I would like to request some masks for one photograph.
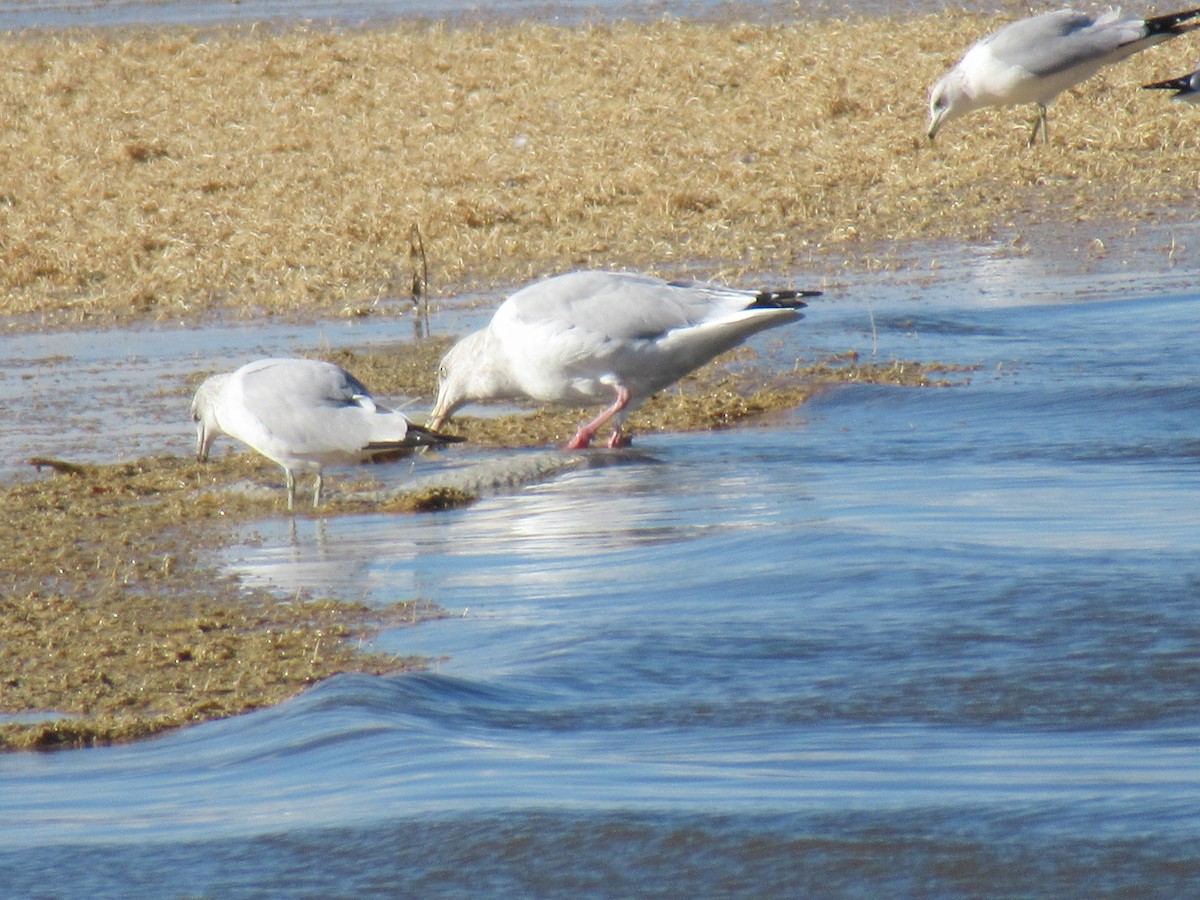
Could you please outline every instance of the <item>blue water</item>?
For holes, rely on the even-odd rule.
[[[379,635],[376,648],[436,659],[423,675],[336,678],[277,708],[129,746],[0,758],[0,880],[9,896],[358,896],[375,893],[445,896],[1187,896],[1200,888],[1200,500],[1199,295],[1108,286],[1090,300],[932,285],[925,297],[815,302],[804,323],[755,344],[772,364],[844,349],[977,366],[966,385],[935,390],[856,385],[832,389],[771,426],[693,435],[640,435],[629,463],[574,473],[454,511],[418,516],[374,516],[256,523],[220,562],[250,581],[380,603],[419,597],[440,603],[452,617]],[[423,471],[498,452],[463,448],[420,465]],[[400,482],[411,470],[401,465],[371,470]]]

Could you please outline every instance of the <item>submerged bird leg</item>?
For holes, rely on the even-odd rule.
[[[585,448],[589,446],[597,431],[616,414],[620,412],[628,405],[631,395],[626,387],[618,385],[613,388],[616,392],[616,398],[613,404],[593,420],[580,427],[576,434],[567,445],[566,449],[572,450]],[[621,430],[619,424],[614,432],[614,439]],[[610,441],[609,446],[624,446],[620,444],[614,444]]]
[[[632,437],[629,433],[624,431],[619,424],[613,431],[606,445],[609,449],[615,449],[627,447],[632,444]]]
[[[1036,142],[1037,135],[1040,127],[1043,138],[1043,143],[1048,145],[1047,107],[1042,103],[1037,103],[1036,106],[1038,112],[1033,124],[1033,128],[1028,141],[1028,146],[1032,147]]]

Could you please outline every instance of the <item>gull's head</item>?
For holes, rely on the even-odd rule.
[[[494,396],[491,383],[495,379],[489,374],[494,371],[495,365],[488,355],[489,344],[486,331],[478,331],[462,339],[451,348],[442,359],[438,371],[438,396],[426,426],[436,431],[461,407],[475,400],[487,399]]]
[[[965,113],[968,103],[961,79],[956,70],[952,70],[935,84],[931,90],[929,102],[930,118],[927,135],[932,142],[944,123]]]
[[[217,418],[217,407],[226,382],[229,377],[228,373],[207,378],[197,390],[191,403],[190,413],[197,432],[197,443],[196,458],[198,462],[206,462],[211,445],[217,436],[223,433]]]

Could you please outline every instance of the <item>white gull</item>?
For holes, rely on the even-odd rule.
[[[1060,92],[1096,74],[1101,68],[1197,27],[1180,25],[1200,14],[1200,8],[1152,18],[1122,17],[1118,10],[1096,15],[1064,9],[1019,20],[1005,26],[974,44],[954,67],[935,84],[931,91],[928,137],[932,140],[945,123],[979,108],[1034,103],[1039,111],[1028,143],[1033,144],[1039,128],[1047,141],[1046,107]]]
[[[460,340],[443,358],[439,371],[439,394],[428,425],[436,430],[459,408],[474,401],[528,398],[542,402],[581,403],[613,397],[612,405],[580,428],[566,447],[576,449],[588,446],[605,423],[614,422],[608,447],[627,446],[630,437],[623,430],[624,420],[641,402],[759,331],[798,320],[805,304],[801,299],[821,292],[792,290],[754,291],[696,282],[670,282],[642,275],[601,271],[580,271],[545,279],[517,291],[501,304],[487,327]]]
[[[367,388],[351,374],[331,363],[307,359],[279,358],[250,362],[233,372],[210,376],[195,392],[190,413],[197,429],[197,460],[206,461],[213,440],[222,433],[235,438],[285,469],[288,510],[294,509],[296,472],[314,472],[316,476],[312,505],[320,505],[323,466],[355,463],[413,448],[462,440],[439,435],[409,421],[404,415],[374,402]]]

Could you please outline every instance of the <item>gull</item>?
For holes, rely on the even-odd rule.
[[[410,421],[403,415],[376,403],[365,386],[353,376],[333,363],[297,358],[270,358],[249,363],[232,372],[210,376],[198,387],[191,404],[191,415],[197,429],[197,461],[204,462],[217,435],[226,434],[240,441],[285,469],[288,510],[294,509],[296,472],[316,472],[313,507],[320,505],[323,466],[354,463],[416,447],[458,442],[460,438],[439,435]]]
[[[1096,15],[1064,9],[1012,22],[974,44],[956,65],[931,88],[928,137],[932,141],[944,123],[981,107],[1034,103],[1038,112],[1028,144],[1034,144],[1039,127],[1047,143],[1046,107],[1062,91],[1089,78],[1105,66],[1197,27],[1180,25],[1200,14],[1200,8],[1153,18],[1122,18],[1118,10]]]
[[[1144,85],[1143,89],[1162,89],[1177,91],[1171,99],[1175,101],[1200,104],[1200,68],[1187,75],[1176,78],[1150,84]]]
[[[543,402],[578,403],[613,397],[612,405],[578,430],[566,449],[586,448],[606,422],[614,422],[608,448],[627,446],[631,441],[622,424],[629,413],[649,397],[757,332],[802,318],[803,297],[818,296],[820,291],[779,290],[761,291],[735,289],[713,284],[663,280],[642,275],[602,271],[578,271],[535,282],[512,294],[497,310],[487,327],[460,340],[440,362],[438,396],[428,424],[436,430],[457,410],[472,401],[528,398]]]

